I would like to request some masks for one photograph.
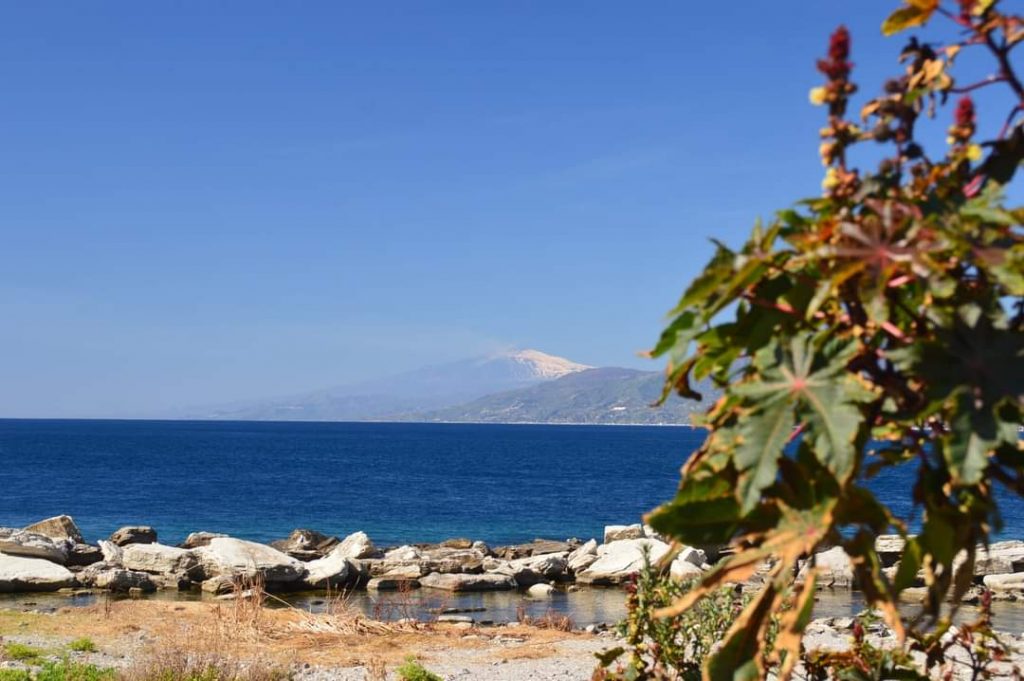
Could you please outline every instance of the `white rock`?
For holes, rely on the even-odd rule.
[[[1010,574],[991,574],[983,577],[983,582],[985,586],[994,591],[1009,591],[1024,590],[1024,573],[1012,573]]]
[[[71,586],[74,582],[74,576],[67,568],[45,559],[29,557],[0,554],[0,593],[47,591],[52,591]]]
[[[298,582],[306,576],[306,569],[303,563],[271,547],[253,542],[227,537],[211,538],[209,545],[193,550],[207,579],[214,577],[224,577],[231,579],[246,577],[250,578],[260,575],[268,585],[284,585]]]
[[[115,592],[125,593],[132,589],[138,589],[144,592],[152,592],[157,588],[150,574],[145,572],[128,570],[118,567],[100,563],[88,567],[77,575],[77,580],[82,586],[106,589]]]
[[[350,561],[344,554],[343,546],[339,544],[325,557],[305,563],[307,572],[305,583],[312,588],[332,588],[346,585],[358,579],[360,569]]]
[[[684,547],[676,557],[676,561],[685,561],[699,568],[704,568],[707,564],[707,558],[706,554],[703,550],[692,547]]]
[[[841,546],[837,546],[822,552],[815,554],[815,563],[818,569],[817,587],[852,588],[855,584],[852,564],[849,557]],[[807,561],[798,574],[798,579],[804,579],[810,568],[810,561]]]
[[[198,562],[192,551],[155,543],[151,544],[130,544],[122,547],[122,555],[121,564],[129,570],[160,574],[190,574],[197,566]]]
[[[694,563],[686,554],[684,549],[673,561],[670,566],[670,575],[675,579],[682,581],[688,580],[702,576],[704,571],[701,566]]]
[[[577,581],[586,584],[600,584],[604,585],[619,584],[632,574],[639,572],[644,564],[644,555],[647,551],[651,564],[656,563],[669,549],[668,545],[656,539],[642,538],[617,540],[597,547],[598,559],[583,571],[577,574]]]
[[[608,544],[612,542],[624,540],[645,538],[644,527],[640,524],[633,524],[631,525],[612,525],[604,527],[604,544]]]
[[[339,551],[341,556],[350,559],[362,559],[374,557],[377,553],[377,550],[373,543],[365,532],[359,531],[346,537],[334,550]]]
[[[510,590],[516,587],[516,581],[510,576],[492,573],[480,574],[450,574],[432,573],[419,579],[421,586],[425,587],[456,592],[471,591],[481,591]]]
[[[595,539],[591,539],[578,547],[569,554],[567,558],[567,567],[571,572],[576,573],[580,572],[597,560],[597,549],[598,545]]]
[[[536,599],[544,599],[551,598],[556,590],[553,586],[545,583],[539,583],[530,586],[527,592],[528,597]]]
[[[27,532],[43,535],[55,541],[66,541],[75,544],[85,544],[84,540],[79,529],[73,519],[67,515],[61,515],[43,520],[23,528]]]
[[[513,577],[519,586],[528,586],[544,581],[557,579],[566,573],[566,554],[542,554],[542,555],[523,558],[509,561],[493,572],[497,574],[505,574]]]
[[[122,547],[107,540],[100,540],[98,544],[103,556],[103,562],[114,565],[122,565],[123,551]]]
[[[986,549],[980,546],[976,552],[974,574],[981,576],[986,575],[1012,573],[1024,570],[1024,541],[1014,540],[993,543]]]
[[[6,530],[0,537],[0,552],[7,555],[40,558],[62,565],[66,564],[71,541],[56,541],[44,535],[22,530]]]
[[[404,545],[388,551],[383,555],[386,562],[402,562],[419,560],[423,558],[423,554],[421,550],[413,546]]]

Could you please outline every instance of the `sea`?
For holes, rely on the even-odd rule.
[[[191,531],[206,530],[263,542],[284,537],[297,527],[341,536],[362,529],[380,546],[460,537],[483,540],[494,546],[543,538],[601,538],[606,525],[640,522],[644,513],[673,496],[682,462],[702,443],[704,432],[684,427],[514,425],[57,420],[0,420],[0,526],[17,527],[58,514],[72,515],[89,541],[99,540],[123,525],[144,524],[156,527],[162,543],[177,544]],[[540,616],[552,612],[568,615],[577,626],[619,621],[626,613],[622,591],[610,589],[559,590],[550,601],[540,602],[512,592],[439,595],[425,588],[408,597],[356,591],[350,604],[375,617],[431,616],[444,609],[470,613],[478,621],[512,621],[521,615]],[[902,518],[913,518],[912,470],[895,470],[866,484]],[[0,608],[49,609],[94,603],[99,596],[72,599],[62,594],[0,595]],[[863,607],[859,593],[823,591],[816,598],[816,616],[852,615]],[[1024,502],[1002,494],[1003,537],[1024,538]],[[999,603],[996,624],[1015,631],[1024,630],[1024,608]],[[290,606],[315,611],[326,606],[322,593],[288,595]],[[157,592],[156,598],[197,599],[200,594]]]
[[[190,532],[205,530],[263,542],[284,537],[297,527],[341,536],[362,529],[380,546],[463,537],[499,545],[545,538],[602,538],[604,525],[639,523],[643,514],[674,495],[682,462],[702,443],[704,432],[686,427],[351,423],[69,420],[0,420],[0,526],[18,527],[57,514],[72,515],[89,541],[104,538],[123,525],[142,524],[155,526],[163,543],[178,543]],[[913,520],[912,469],[892,471],[866,484],[901,517]],[[1024,501],[1002,494],[1003,537],[1024,538]]]

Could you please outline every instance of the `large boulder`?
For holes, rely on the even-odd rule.
[[[507,560],[511,560],[553,553],[566,553],[571,551],[579,545],[578,540],[565,541],[542,539],[538,538],[529,543],[499,547],[493,551],[494,555]]]
[[[5,529],[0,531],[0,553],[16,556],[39,558],[62,565],[66,564],[71,543],[66,540],[56,541],[44,535],[22,530]]]
[[[102,561],[110,564],[119,566],[122,564],[124,549],[120,546],[112,542],[105,540],[99,540],[98,545],[102,555]]]
[[[78,584],[82,586],[109,590],[113,592],[126,593],[133,589],[137,589],[144,592],[151,592],[156,589],[156,585],[150,575],[144,572],[128,570],[117,566],[104,563],[97,563],[86,568],[76,575]]]
[[[643,525],[639,524],[633,524],[629,525],[612,525],[604,527],[604,545],[617,541],[646,538],[646,534]]]
[[[484,574],[448,574],[432,573],[423,577],[419,581],[422,587],[457,592],[467,592],[509,590],[516,588],[516,581],[510,576],[492,573]]]
[[[547,599],[552,597],[556,591],[554,587],[545,583],[538,583],[529,587],[527,591],[527,597],[535,599]]]
[[[489,557],[479,549],[455,549],[440,547],[423,550],[423,558],[419,561],[424,573],[434,572],[445,573],[480,573],[484,571],[484,561]]]
[[[71,586],[75,580],[74,575],[66,568],[46,559],[31,557],[0,554],[0,593],[52,591]]]
[[[708,568],[706,555],[703,550],[692,547],[684,547],[676,556],[671,563],[669,571],[671,576],[676,579],[681,581],[685,581],[702,576],[706,568]]]
[[[900,535],[896,534],[878,535],[875,541],[875,548],[883,567],[890,567],[896,564],[900,560],[907,541]]]
[[[418,547],[406,545],[385,551],[383,560],[387,563],[403,563],[421,560],[424,556],[423,551]]]
[[[373,543],[365,532],[359,531],[348,536],[338,544],[336,548],[343,557],[355,560],[372,558],[380,555]]]
[[[987,549],[980,546],[976,554],[974,570],[975,575],[980,576],[1020,572],[1024,571],[1024,541],[1013,540],[992,543]]]
[[[596,539],[592,539],[573,550],[567,557],[567,567],[569,571],[575,574],[584,570],[597,560],[597,551],[598,545]]]
[[[158,574],[166,574],[185,575],[194,574],[199,562],[192,551],[155,543],[152,544],[130,544],[121,548],[122,553],[120,562],[123,567],[129,570]]]
[[[314,589],[342,587],[351,585],[358,581],[360,576],[360,568],[344,555],[340,545],[324,557],[305,563],[307,573],[304,579],[305,584]]]
[[[307,529],[295,529],[290,534],[288,538],[271,542],[271,546],[291,556],[305,561],[314,560],[326,556],[339,542],[338,538]]]
[[[99,562],[103,560],[103,553],[99,547],[87,544],[74,544],[68,549],[66,566],[83,567]]]
[[[149,526],[127,526],[119,529],[110,536],[109,541],[121,546],[126,546],[130,544],[147,544],[157,542],[157,533],[155,529]]]
[[[191,549],[197,548],[208,545],[212,539],[217,538],[227,537],[228,535],[221,533],[217,533],[202,531],[190,533],[183,542],[178,545],[178,548]]]
[[[848,555],[841,546],[837,546],[814,555],[814,562],[818,570],[817,583],[817,588],[853,588],[856,584],[852,563]],[[798,574],[798,579],[803,580],[810,569],[811,561],[807,560]]]
[[[643,567],[646,554],[651,563],[655,563],[668,552],[669,546],[663,542],[650,538],[639,538],[635,539],[620,539],[597,547],[597,560],[577,575],[577,581],[586,584],[609,585],[621,584],[631,575],[640,571]]]
[[[85,542],[79,529],[72,518],[66,515],[61,515],[43,520],[23,528],[27,532],[43,535],[56,541],[67,541],[76,544],[84,544]]]
[[[367,591],[397,591],[420,588],[420,582],[416,579],[410,579],[402,577],[382,576],[371,579],[366,585]]]
[[[996,592],[1019,591],[1024,590],[1024,572],[1019,573],[1001,574],[991,574],[983,577],[983,582],[984,586]]]
[[[529,586],[540,583],[559,579],[566,575],[566,554],[544,554],[537,556],[512,560],[495,570],[493,574],[502,574],[511,576],[519,586]]]
[[[306,568],[303,563],[269,546],[229,537],[213,538],[207,546],[193,550],[202,571],[206,578],[221,577],[234,580],[261,577],[268,587],[281,587],[295,585],[306,576]]]

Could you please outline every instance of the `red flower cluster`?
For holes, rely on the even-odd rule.
[[[817,65],[818,69],[832,81],[845,81],[849,75],[852,65],[848,60],[850,52],[850,35],[845,26],[841,26],[831,35],[828,53],[828,59],[818,60]]]
[[[972,99],[968,96],[964,96],[959,99],[955,113],[955,122],[958,127],[965,128],[974,128],[975,124],[975,109]]]
[[[961,19],[970,20],[976,0],[959,0]]]

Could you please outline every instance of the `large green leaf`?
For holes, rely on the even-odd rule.
[[[745,419],[739,429],[740,434],[739,445],[736,449],[735,458],[737,468],[740,472],[737,493],[743,514],[749,512],[759,503],[762,490],[774,483],[778,470],[778,461],[783,449],[790,438],[795,424],[795,415],[791,404],[780,401],[771,405],[762,412]]]
[[[855,351],[854,345],[832,346],[817,351],[811,334],[803,334],[793,338],[787,348],[774,342],[756,355],[753,364],[757,378],[733,387],[732,391],[743,398],[751,410],[742,420],[735,458],[742,480],[738,492],[743,510],[748,511],[756,505],[762,491],[775,480],[779,458],[797,420],[805,421],[809,425],[807,435],[818,458],[841,483],[850,478],[856,456],[855,439],[863,420],[859,405],[874,397],[874,393],[860,384],[846,366]]]

